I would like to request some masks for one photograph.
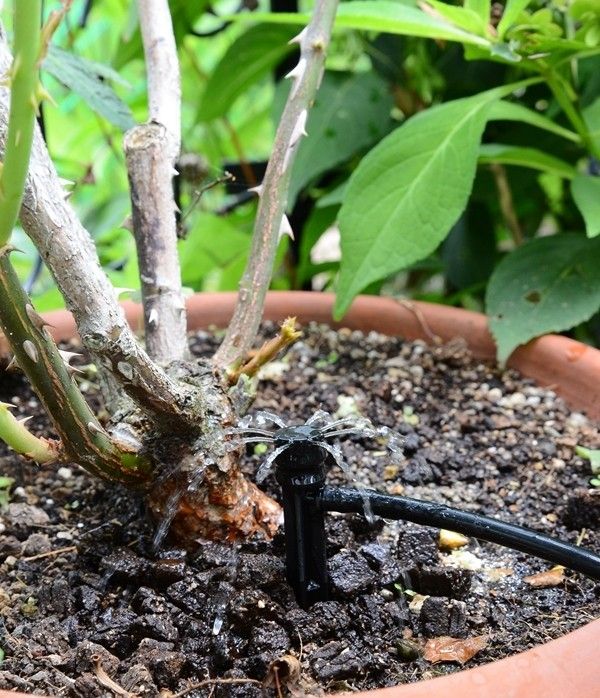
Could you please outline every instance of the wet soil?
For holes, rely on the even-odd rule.
[[[387,686],[459,670],[455,662],[432,663],[426,642],[443,635],[461,639],[486,636],[485,646],[466,666],[489,662],[562,635],[600,615],[600,588],[586,578],[568,571],[557,587],[535,588],[524,578],[552,567],[542,561],[473,539],[458,551],[441,550],[438,530],[394,522],[369,524],[359,515],[329,515],[327,524],[332,598],[306,611],[298,607],[285,580],[282,537],[235,546],[207,543],[189,554],[168,540],[158,554],[152,552],[153,525],[145,516],[143,502],[125,490],[90,478],[76,466],[42,469],[16,458],[0,445],[0,473],[17,481],[0,515],[0,686],[37,694],[90,697],[121,695],[259,696],[304,695]],[[271,409],[291,424],[304,421],[320,408],[340,415],[356,409],[377,424],[395,429],[404,436],[404,454],[392,457],[379,442],[351,436],[340,443],[358,481],[382,491],[437,501],[511,521],[599,550],[600,497],[589,489],[590,465],[575,454],[575,445],[600,446],[599,431],[580,414],[573,414],[551,391],[540,389],[511,371],[502,372],[473,360],[460,342],[433,348],[373,334],[330,330],[314,326],[283,360],[267,367],[254,409]],[[23,378],[10,374],[0,380],[0,400],[13,402],[35,431],[47,434],[47,421]],[[192,339],[196,353],[210,354],[216,340],[202,332]],[[244,467],[251,476],[265,455],[249,445]],[[92,377],[80,379],[91,400],[98,401]],[[263,485],[277,497],[272,475]],[[339,473],[331,471],[331,482],[344,482]]]

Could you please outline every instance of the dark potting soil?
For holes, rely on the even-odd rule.
[[[282,535],[271,542],[257,540],[238,546],[206,543],[190,554],[168,541],[158,555],[150,552],[154,526],[145,516],[143,503],[128,491],[92,479],[76,466],[43,469],[18,459],[0,445],[0,475],[14,477],[16,484],[0,515],[0,687],[41,694],[90,697],[120,695],[277,696],[272,663],[279,661],[280,695],[320,695],[322,691],[354,690],[410,682],[460,669],[456,662],[435,663],[435,638],[478,639],[480,650],[465,666],[489,662],[562,635],[600,615],[600,587],[569,570],[556,587],[536,588],[525,578],[553,567],[546,562],[472,539],[461,549],[442,551],[437,530],[397,522],[369,524],[359,515],[328,515],[331,599],[305,611],[298,607],[284,577]],[[358,481],[385,492],[430,499],[517,523],[599,551],[600,497],[588,490],[589,464],[574,454],[576,445],[599,447],[599,431],[580,414],[573,414],[551,391],[540,389],[511,371],[501,371],[475,361],[460,342],[430,348],[421,343],[312,326],[284,359],[266,368],[254,409],[271,409],[291,424],[304,421],[320,408],[339,415],[356,411],[404,435],[404,455],[392,457],[378,441],[350,437],[340,443]],[[0,387],[0,400],[13,403],[37,433],[48,435],[47,421],[24,378],[4,373]],[[191,341],[198,354],[209,354],[216,344],[214,338],[202,332]],[[249,446],[244,466],[251,477],[265,456]],[[79,379],[91,400],[98,401],[92,376]],[[207,679],[219,679],[187,693],[187,689]],[[277,498],[272,475],[264,485]],[[331,471],[332,482],[345,482],[338,472]]]

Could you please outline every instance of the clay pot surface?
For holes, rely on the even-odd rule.
[[[417,683],[353,694],[357,698],[531,698],[600,698],[600,663],[597,659],[597,648],[600,641],[600,618],[563,637],[506,659],[446,676]],[[334,301],[333,293],[285,292],[269,292],[265,305],[264,320],[280,321],[289,316],[296,316],[300,324],[315,321],[367,332],[373,331],[431,342],[445,342],[461,336],[477,358],[491,360],[495,358],[495,347],[485,315],[448,306],[371,296],[358,296],[341,322],[333,322],[331,314]],[[551,387],[575,410],[586,413],[591,419],[600,420],[600,351],[560,335],[546,335],[518,348],[507,363],[542,386]],[[237,297],[236,293],[205,293],[192,296],[187,300],[188,326],[192,330],[227,326]],[[69,340],[77,333],[72,316],[65,311],[55,311],[44,315],[53,326],[50,330],[57,341]],[[124,306],[128,322],[138,331],[142,325],[141,306],[127,301]],[[0,698],[17,698],[23,694],[0,690]],[[5,338],[0,335],[0,355],[9,351]]]

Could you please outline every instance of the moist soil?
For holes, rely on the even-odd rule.
[[[360,515],[327,515],[331,599],[301,610],[285,580],[283,536],[233,546],[206,542],[190,553],[168,539],[157,554],[151,551],[154,529],[139,498],[124,489],[91,478],[76,466],[41,468],[16,458],[0,445],[0,474],[16,481],[0,513],[0,688],[54,696],[235,696],[320,695],[325,692],[373,688],[420,680],[461,669],[457,662],[435,662],[431,652],[435,638],[448,636],[485,645],[465,666],[472,666],[504,657],[565,634],[600,615],[599,586],[568,569],[555,586],[536,588],[525,578],[553,567],[546,562],[472,539],[461,550],[441,550],[438,530],[399,522],[368,522]],[[539,388],[513,371],[502,371],[474,360],[461,342],[429,347],[424,343],[311,326],[285,358],[266,368],[254,407],[275,412],[290,424],[302,423],[318,409],[341,415],[356,411],[404,436],[403,454],[390,454],[380,441],[350,436],[339,443],[357,481],[381,491],[440,502],[510,521],[599,551],[600,499],[589,486],[590,465],[575,454],[576,445],[599,447],[599,430],[582,415],[572,413],[552,391]],[[17,374],[2,375],[0,400],[13,403],[36,433],[49,435],[48,423],[26,381]],[[243,465],[251,478],[264,458],[264,447],[249,444]],[[206,332],[191,337],[195,353],[208,356],[217,342]],[[92,402],[99,403],[93,372],[77,378]],[[272,474],[263,485],[275,498],[279,495]],[[332,469],[331,482],[345,483],[342,475]]]

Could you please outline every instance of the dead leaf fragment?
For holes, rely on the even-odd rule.
[[[267,687],[276,687],[279,693],[282,686],[290,687],[297,684],[301,674],[301,666],[299,660],[291,654],[286,654],[271,662],[265,679],[263,685]]]
[[[423,656],[425,660],[432,663],[445,662],[457,662],[462,665],[468,661],[482,650],[486,648],[489,638],[485,635],[463,639],[459,639],[445,636],[429,639],[426,643]]]
[[[564,571],[565,569],[562,565],[557,565],[549,570],[525,577],[524,580],[527,584],[533,588],[548,588],[558,586],[565,581]]]

